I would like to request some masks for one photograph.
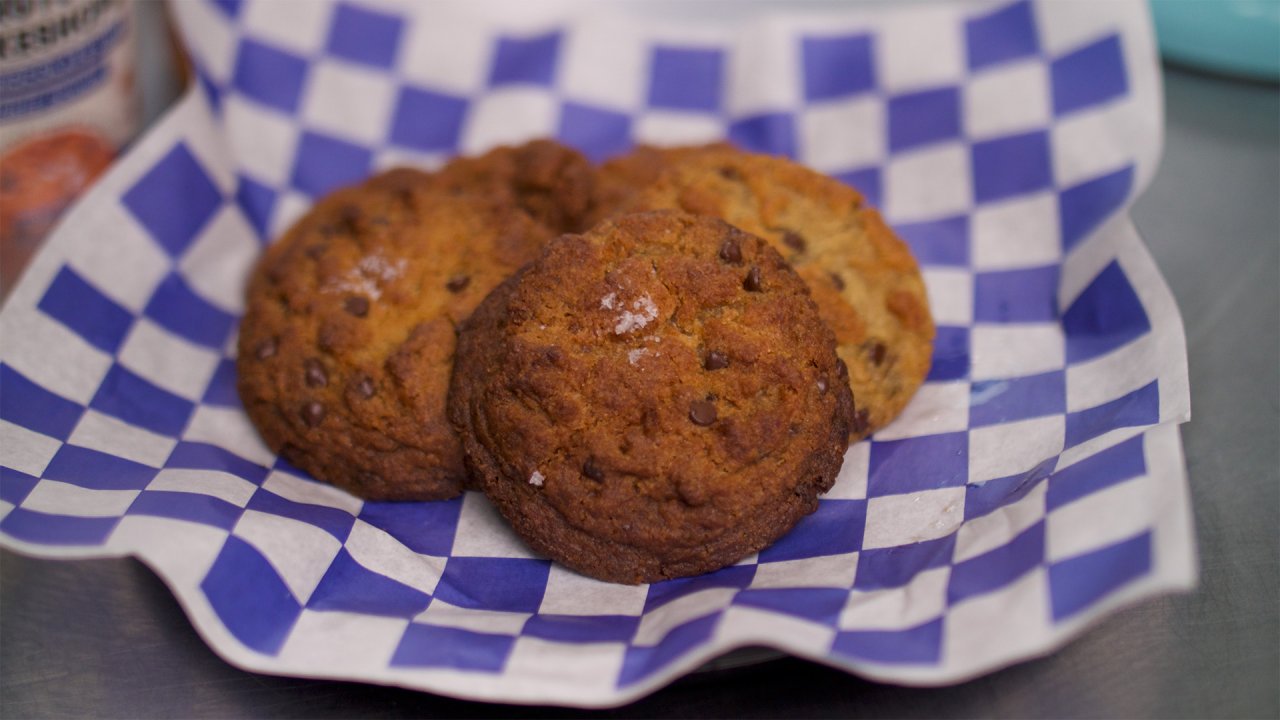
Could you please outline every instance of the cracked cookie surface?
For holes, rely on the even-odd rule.
[[[446,419],[445,402],[455,346],[455,329],[491,289],[532,258],[561,229],[549,227],[506,198],[441,190],[438,177],[400,168],[323,198],[262,256],[248,284],[246,314],[241,323],[237,363],[239,393],[247,412],[269,447],[315,477],[370,500],[432,500],[450,497],[462,491],[465,475],[461,447]]]
[[[493,291],[460,330],[457,367],[450,390],[449,411],[465,447],[467,463],[494,504],[531,548],[587,575],[614,582],[639,583],[712,571],[769,545],[817,506],[817,496],[831,487],[841,464],[854,411],[844,366],[802,280],[765,241],[715,219],[668,211],[621,216],[582,235],[566,235],[552,242],[531,265]]]
[[[889,423],[900,413],[928,375],[935,331],[922,276],[909,249],[853,188],[783,158],[729,151],[691,153],[675,159],[652,182],[621,204],[622,211],[673,209],[717,217],[769,241],[805,280],[824,320],[835,332],[839,355],[848,364],[850,381],[857,409],[850,440],[857,441]]]

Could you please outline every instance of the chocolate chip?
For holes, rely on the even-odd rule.
[[[725,354],[719,351],[710,351],[707,355],[704,361],[704,369],[711,371],[727,368],[729,365],[729,359]]]
[[[737,168],[730,166],[721,166],[718,171],[721,176],[726,179],[737,181],[742,179],[742,175]]]
[[[742,262],[742,256],[740,244],[737,238],[728,238],[722,244],[719,251],[719,257],[723,260],[732,264],[738,264]]]
[[[370,304],[367,298],[360,296],[350,296],[344,302],[344,308],[346,312],[356,317],[364,318],[368,313]]]
[[[358,224],[362,216],[361,210],[358,206],[350,205],[345,205],[339,211],[339,221],[348,234],[355,234],[358,229]]]
[[[452,293],[456,293],[460,292],[468,286],[470,282],[470,276],[462,274],[458,274],[451,277],[446,283],[446,288]]]
[[[805,239],[799,234],[790,230],[785,231],[782,239],[787,246],[799,252],[804,252],[807,246]]]
[[[825,378],[817,378],[816,385],[819,393],[824,394],[827,392],[828,386],[827,382]]]
[[[852,427],[852,432],[856,434],[862,434],[869,428],[869,414],[867,408],[857,409],[854,415]]]
[[[882,343],[877,341],[872,344],[871,351],[871,358],[873,363],[878,366],[884,362],[887,350],[886,346]]]
[[[830,278],[833,285],[837,290],[843,290],[846,286],[844,280],[835,272],[830,273]]]
[[[254,357],[258,360],[266,360],[276,355],[278,348],[276,338],[270,338],[259,343],[254,350]]]
[[[758,266],[752,266],[745,278],[743,282],[744,289],[751,292],[762,292],[762,283],[760,270]]]
[[[312,357],[305,362],[305,379],[307,386],[315,388],[327,386],[328,380],[327,373],[319,360]]]
[[[355,387],[357,393],[362,397],[366,399],[372,398],[376,394],[376,389],[372,379],[367,376],[361,378]]]
[[[595,481],[600,482],[604,481],[604,473],[597,463],[595,457],[589,457],[584,463],[582,469],[583,475]]]
[[[700,426],[708,426],[715,422],[717,418],[717,411],[716,407],[712,402],[705,400],[695,400],[690,405],[689,417],[691,421]]]
[[[308,427],[314,427],[320,424],[324,418],[326,413],[326,407],[319,402],[313,401],[307,403],[302,407],[301,414],[302,419]]]

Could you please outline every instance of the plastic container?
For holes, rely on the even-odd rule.
[[[1276,0],[1152,0],[1152,7],[1161,54],[1165,59],[1220,73],[1273,82],[1280,81],[1280,3]]]

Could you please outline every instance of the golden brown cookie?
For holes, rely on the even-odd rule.
[[[622,216],[581,235],[566,235],[552,242],[532,264],[492,293],[461,330],[448,410],[464,444],[468,465],[493,503],[532,548],[590,577],[636,584],[716,570],[770,544],[817,506],[817,496],[831,487],[841,464],[854,412],[844,367],[803,281],[765,241],[715,219],[668,211]]]
[[[863,439],[895,418],[923,382],[929,370],[934,330],[923,280],[910,250],[853,188],[783,158],[734,152],[706,152],[683,157],[624,205],[632,210],[671,208],[717,217],[769,241],[807,282],[823,318],[835,333],[839,355],[847,365],[857,409],[851,440]]]
[[[465,475],[460,446],[446,419],[445,402],[455,346],[455,328],[492,288],[533,257],[555,233],[503,198],[441,192],[429,175],[412,170],[395,170],[324,198],[263,255],[249,282],[246,313],[241,324],[237,365],[239,393],[249,416],[270,447],[313,476],[370,500],[425,500],[446,498],[460,493]]]

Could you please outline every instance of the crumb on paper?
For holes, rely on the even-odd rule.
[[[537,487],[542,487],[544,483],[545,478],[539,471],[535,470],[530,476],[528,481],[530,485]]]

